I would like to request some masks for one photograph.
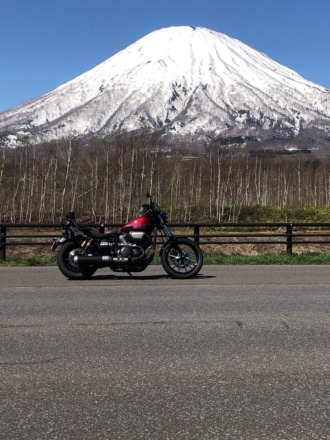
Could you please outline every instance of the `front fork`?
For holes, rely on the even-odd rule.
[[[177,245],[177,238],[179,237],[174,236],[165,223],[162,220],[161,225],[162,225],[161,230],[167,238],[162,245],[162,246],[159,253],[160,257],[163,253],[164,249],[167,244],[171,242],[181,257],[183,256],[183,253],[179,245]],[[157,230],[156,228],[155,235],[155,242],[156,244],[157,234]],[[179,236],[185,238],[187,238],[183,236]]]

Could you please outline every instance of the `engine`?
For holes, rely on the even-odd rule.
[[[117,254],[118,258],[129,258],[136,259],[143,258],[147,254],[149,250],[152,246],[152,241],[151,236],[142,231],[132,231],[120,234],[118,243]]]

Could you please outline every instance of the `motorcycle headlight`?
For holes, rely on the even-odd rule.
[[[163,219],[165,223],[169,217],[169,213],[165,212],[163,212],[162,211],[161,216]]]
[[[71,223],[71,219],[70,219],[66,217],[65,216],[62,220],[62,225],[66,227],[70,226]]]

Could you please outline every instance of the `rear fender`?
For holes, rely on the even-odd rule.
[[[69,241],[69,237],[67,236],[63,236],[61,237],[53,238],[53,242],[51,248],[51,250],[55,250],[59,245],[62,245],[68,241]]]
[[[85,235],[81,234],[78,236],[73,236],[69,233],[64,233],[64,231],[62,237],[57,237],[53,239],[53,244],[52,242],[51,250],[55,250],[59,245],[62,245],[70,241],[80,243],[84,240],[84,236]]]

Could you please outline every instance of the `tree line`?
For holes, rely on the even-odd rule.
[[[95,140],[86,145],[76,140],[63,140],[41,145],[28,145],[15,149],[0,148],[0,222],[22,223],[29,222],[58,222],[66,211],[75,211],[79,221],[115,223],[121,223],[137,215],[139,204],[146,202],[145,194],[148,189],[158,204],[170,213],[170,220],[186,222],[201,221],[237,221],[243,208],[249,206],[265,206],[286,209],[297,207],[317,207],[330,205],[330,158],[318,159],[311,156],[292,159],[272,159],[261,157],[249,157],[234,153],[232,149],[216,142],[201,149],[198,154],[181,145],[168,152],[159,146],[157,137],[147,140],[140,136],[131,135],[128,139],[120,136],[113,142]]]

